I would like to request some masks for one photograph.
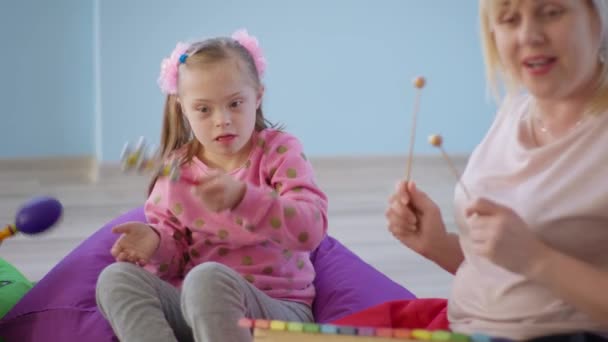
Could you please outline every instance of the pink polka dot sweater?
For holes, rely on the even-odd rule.
[[[230,211],[216,213],[206,210],[201,201],[192,191],[192,186],[185,182],[172,182],[166,177],[159,178],[145,204],[145,213],[148,221],[159,233],[161,240],[159,248],[146,268],[177,287],[181,286],[182,281],[187,272],[198,264],[209,261],[219,262],[233,268],[246,279],[271,297],[311,304],[315,294],[313,283],[315,273],[308,254],[316,248],[324,237],[327,229],[327,197],[315,183],[313,170],[304,153],[300,142],[292,135],[272,129],[254,133],[254,147],[246,164],[230,173],[235,178],[245,182],[247,186],[244,197],[237,207]],[[191,162],[182,167],[181,175],[190,179],[196,179],[205,175],[209,167],[195,157]]]

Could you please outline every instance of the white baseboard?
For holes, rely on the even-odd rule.
[[[77,156],[75,157],[67,157],[32,159],[0,160],[0,181],[8,181],[17,174],[21,177],[26,173],[30,172],[38,177],[42,174],[51,179],[76,179],[91,182],[96,182],[102,179],[112,178],[122,174],[119,162],[99,162],[92,156]],[[367,155],[365,156],[331,156],[309,157],[310,161],[317,170],[345,170],[384,166],[389,167],[405,167],[407,162],[407,155]],[[446,163],[440,155],[416,155],[414,160],[423,161],[428,164],[439,163]],[[453,155],[451,160],[457,165],[464,165],[468,159],[468,155]]]
[[[95,158],[91,156],[76,156],[72,157],[41,158],[21,159],[0,159],[0,180],[9,181],[17,175],[23,179],[24,174],[30,173],[38,178],[53,179],[76,179],[94,182],[97,178],[97,162]]]
[[[384,165],[389,166],[405,166],[407,163],[407,155],[364,155],[358,156],[333,156],[311,157],[309,158],[313,166],[321,168],[333,168],[344,169],[372,167],[376,167]],[[414,161],[422,161],[425,163],[445,163],[445,161],[440,154],[422,154],[413,156]],[[455,155],[457,154],[449,156],[454,163],[459,165],[465,163],[468,159],[468,155]]]

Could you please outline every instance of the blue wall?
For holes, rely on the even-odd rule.
[[[268,118],[285,124],[288,130],[299,135],[310,155],[402,154],[407,152],[411,117],[415,93],[410,80],[419,73],[427,77],[428,85],[423,91],[416,146],[417,153],[435,153],[426,142],[427,135],[436,132],[444,135],[447,149],[453,152],[468,153],[481,138],[493,115],[491,103],[485,97],[482,61],[479,46],[476,2],[450,2],[435,0],[404,1],[400,0],[317,0],[295,1],[265,0],[254,1],[240,0],[207,1],[193,0],[172,2],[143,0],[103,0],[101,4],[101,36],[103,139],[103,159],[116,159],[124,142],[142,135],[156,142],[159,136],[163,98],[155,84],[161,59],[171,51],[177,40],[229,34],[239,27],[245,27],[260,40],[268,59],[265,106]]]
[[[155,143],[159,139],[163,99],[156,83],[161,59],[168,55],[177,41],[216,35],[226,35],[243,26],[259,38],[267,58],[265,113],[273,121],[282,123],[302,140],[309,156],[407,154],[411,117],[415,92],[410,80],[423,74],[429,82],[423,91],[415,152],[421,154],[436,153],[425,141],[429,133],[442,133],[449,152],[468,153],[482,137],[493,116],[494,105],[486,97],[478,35],[477,2],[450,2],[435,0],[317,0],[295,1],[267,0],[227,0],[217,1],[183,0],[172,2],[157,0],[64,0],[51,2],[28,0],[11,6],[11,13],[1,12],[3,42],[8,40],[10,55],[2,54],[2,69],[18,86],[3,81],[3,121],[9,128],[9,142],[28,135],[38,143],[29,147],[14,142],[0,147],[0,157],[63,154],[99,154],[104,161],[117,161],[122,145],[143,135]],[[94,47],[93,12],[98,5],[99,44]],[[95,50],[99,68],[99,79],[93,75]],[[39,45],[48,55],[42,58],[34,52],[39,50]],[[95,146],[94,130],[100,133]]]
[[[0,125],[2,132],[2,143],[0,147],[0,158],[32,158],[79,155],[92,155],[94,150],[93,103],[93,46],[92,35],[93,1],[76,0],[46,1],[20,0],[16,1],[4,1],[0,7],[0,73],[2,80],[0,84]]]

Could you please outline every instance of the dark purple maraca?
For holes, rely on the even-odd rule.
[[[0,231],[0,241],[19,232],[26,234],[35,234],[40,233],[50,228],[56,224],[62,216],[63,206],[57,199],[50,197],[42,197],[33,198],[21,206],[17,213],[14,224],[9,224]]]

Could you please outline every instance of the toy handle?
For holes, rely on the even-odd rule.
[[[0,242],[5,240],[5,239],[15,235],[17,232],[18,231],[16,226],[13,224],[9,224],[0,230]]]

